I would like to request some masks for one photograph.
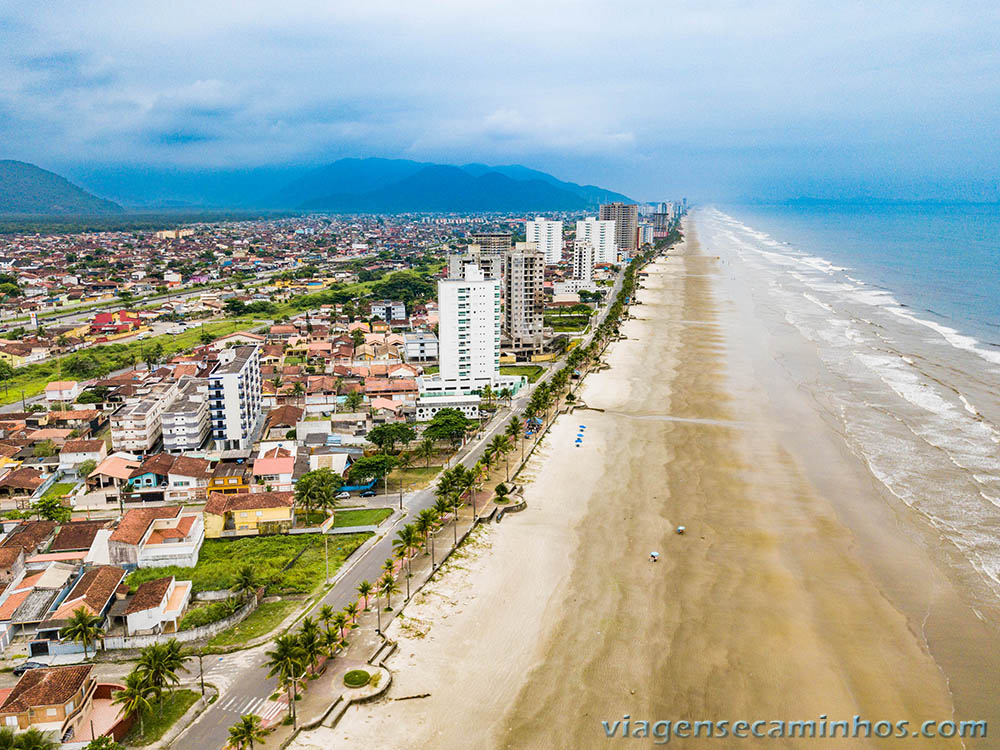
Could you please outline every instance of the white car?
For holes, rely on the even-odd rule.
[[[335,496],[337,500],[342,500],[349,499],[351,496],[349,492],[344,491],[339,493]]]

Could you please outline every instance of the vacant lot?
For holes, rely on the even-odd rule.
[[[194,592],[228,589],[232,587],[237,573],[243,565],[250,565],[261,583],[267,585],[269,594],[309,594],[324,577],[325,568],[323,539],[321,534],[302,534],[244,538],[228,540],[214,539],[206,540],[202,548],[198,564],[192,568],[172,567],[139,569],[128,576],[127,584],[134,589],[143,582],[170,575],[179,580],[192,580]],[[331,539],[329,545],[330,575],[369,537],[369,533],[339,535]],[[294,560],[287,570],[282,569]]]

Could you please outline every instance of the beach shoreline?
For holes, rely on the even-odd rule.
[[[979,666],[939,656],[973,637],[984,652],[993,644],[988,626],[974,623],[959,591],[928,554],[918,529],[888,503],[806,392],[796,388],[788,373],[811,353],[762,326],[754,300],[710,250],[699,248],[697,228],[689,220],[684,244],[650,266],[622,334],[603,357],[610,367],[588,375],[579,395],[593,409],[559,416],[522,473],[528,509],[498,526],[488,526],[408,607],[387,633],[400,645],[388,665],[395,675],[387,699],[350,709],[336,728],[303,733],[293,748],[345,747],[367,742],[393,747],[465,748],[473,737],[491,747],[600,747],[609,743],[601,724],[627,716],[651,720],[790,720],[863,717],[872,720],[984,719],[989,653],[975,653]],[[587,426],[582,446],[573,444],[579,423]],[[938,739],[933,746],[961,746]]]

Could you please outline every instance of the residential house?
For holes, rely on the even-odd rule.
[[[207,496],[207,489],[213,474],[212,464],[207,460],[202,458],[186,456],[179,456],[173,462],[167,475],[166,501],[171,502],[178,502],[182,503],[204,501]]]
[[[207,492],[210,496],[212,493],[231,494],[250,491],[247,479],[247,467],[246,463],[222,461],[216,466],[208,483]]]
[[[251,492],[277,491],[292,491],[295,460],[294,443],[290,443],[292,449],[279,445],[269,448],[263,449],[254,462],[252,469],[253,483],[251,487]]]
[[[176,581],[173,575],[145,582],[139,586],[135,593],[125,601],[122,615],[127,635],[171,633],[176,632],[181,619],[187,608],[191,597],[192,581]]]
[[[135,501],[148,502],[163,501],[168,483],[168,476],[176,457],[168,453],[158,453],[144,459],[140,465],[132,471],[127,484],[122,493],[125,502]]]
[[[172,566],[189,567],[196,565],[205,536],[205,529],[201,514],[193,512],[183,512],[179,505],[153,508],[138,508],[127,511],[108,540],[109,558],[112,564],[139,568]]]
[[[70,591],[54,611],[50,613],[38,627],[39,634],[60,630],[78,609],[83,609],[103,622],[114,601],[120,586],[123,586],[126,570],[114,565],[103,565],[85,569],[77,579]]]
[[[44,482],[41,472],[34,468],[22,467],[12,470],[0,479],[0,500],[14,500],[18,508],[27,507],[30,499],[35,492]]]
[[[95,461],[95,468],[108,456],[105,440],[69,440],[64,445],[59,455],[59,470],[66,474],[75,476],[77,468],[86,461]]]
[[[205,535],[209,538],[277,533],[289,530],[294,525],[294,492],[268,492],[229,494],[211,493],[204,509]]]
[[[0,704],[0,721],[6,726],[20,732],[34,727],[42,731],[54,731],[60,739],[67,736],[89,737],[89,727],[81,725],[90,715],[97,684],[91,675],[93,664],[40,668],[26,671]]]
[[[25,570],[25,551],[22,547],[15,545],[5,547],[0,547],[0,584],[6,586],[15,580],[20,579]]]
[[[79,382],[75,381],[54,381],[47,384],[44,391],[46,400],[50,403],[60,403],[73,402],[82,393],[82,388]]]
[[[99,489],[112,488],[113,492],[109,494],[108,501],[115,499],[123,486],[127,484],[134,470],[140,466],[140,462],[132,455],[119,452],[107,456],[94,470],[87,478],[88,487],[92,489]]]

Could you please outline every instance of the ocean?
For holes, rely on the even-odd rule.
[[[999,207],[957,206],[856,207],[854,206],[703,208],[692,213],[703,246],[726,264],[739,264],[732,277],[747,285],[762,309],[773,310],[773,326],[815,348],[821,366],[793,373],[799,386],[809,392],[893,503],[900,503],[923,518],[938,557],[991,609],[1000,601],[1000,254],[1000,211]]]

